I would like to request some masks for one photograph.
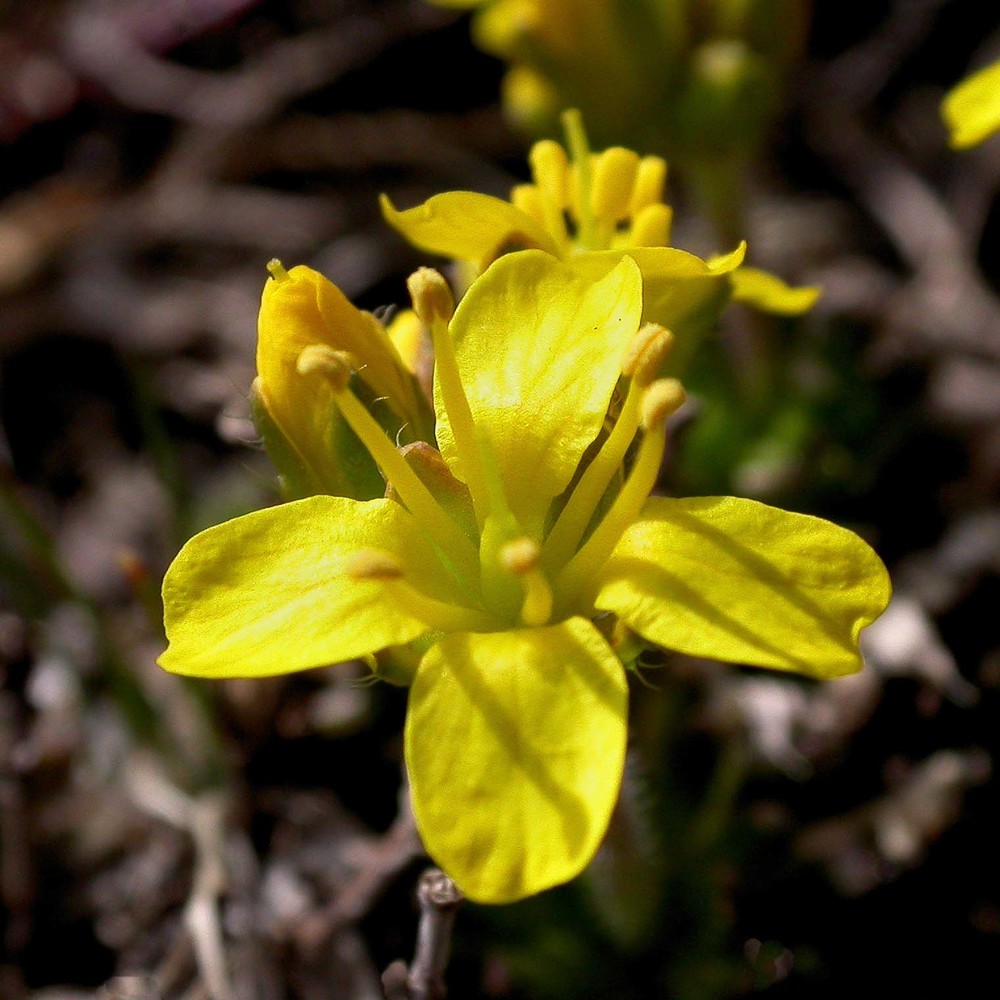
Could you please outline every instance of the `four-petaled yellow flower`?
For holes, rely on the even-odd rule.
[[[673,212],[663,199],[668,165],[660,156],[640,156],[632,150],[614,146],[592,155],[578,111],[563,115],[572,162],[561,144],[549,139],[537,142],[528,154],[534,183],[515,186],[509,201],[476,192],[458,191],[435,195],[419,206],[400,212],[384,194],[381,199],[384,218],[417,248],[458,261],[472,278],[507,251],[532,247],[592,269],[595,276],[605,273],[627,254],[640,266],[644,284],[644,320],[665,325],[677,335],[680,358],[673,363],[687,359],[699,337],[713,328],[725,304],[734,300],[777,315],[794,316],[810,310],[821,293],[815,286],[792,287],[768,272],[743,265],[746,245],[708,261],[669,245]]]
[[[415,816],[427,850],[473,900],[502,904],[572,879],[591,858],[604,834],[619,790],[626,746],[627,672],[616,651],[625,633],[678,652],[829,678],[859,669],[858,633],[884,609],[889,593],[887,574],[875,553],[857,535],[822,520],[735,498],[672,499],[651,497],[664,451],[666,419],[684,400],[679,381],[657,377],[673,338],[663,327],[643,323],[643,283],[640,267],[626,255],[600,275],[536,249],[502,256],[472,284],[454,314],[450,292],[437,272],[419,271],[410,282],[416,310],[432,331],[437,450],[425,443],[399,449],[351,391],[354,358],[316,331],[295,360],[303,399],[321,386],[388,481],[385,498],[309,497],[237,518],[198,534],[179,553],[163,584],[169,647],[159,662],[169,671],[207,677],[256,677],[306,669],[390,650],[414,664],[405,732],[405,754]],[[274,282],[317,280],[311,271],[275,271]]]

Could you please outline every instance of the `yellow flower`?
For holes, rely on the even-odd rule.
[[[821,291],[814,287],[791,288],[775,276],[754,268],[742,267],[745,243],[729,254],[707,261],[669,245],[673,209],[663,201],[667,162],[658,156],[641,156],[620,146],[591,154],[578,112],[564,116],[573,162],[559,143],[544,139],[533,146],[529,156],[534,183],[515,186],[510,201],[479,193],[463,191],[438,194],[417,207],[399,212],[385,195],[380,198],[384,217],[411,243],[426,251],[461,261],[470,277],[475,277],[505,252],[532,247],[561,259],[587,263],[597,274],[607,270],[627,254],[641,266],[645,291],[644,320],[665,325],[682,339],[681,348],[686,355],[696,337],[712,327],[727,302],[733,299],[779,315],[799,315],[812,307]]]
[[[476,45],[509,64],[502,86],[503,109],[516,125],[537,136],[554,133],[561,109],[579,106],[601,141],[634,143],[666,153],[696,171],[710,161],[743,161],[757,148],[780,110],[786,72],[804,48],[808,24],[809,0],[700,0],[696,3],[655,0],[433,0],[443,6],[475,8],[471,32]]]
[[[950,133],[949,142],[954,149],[964,149],[978,144],[1000,130],[1000,62],[996,62],[970,75],[948,92],[942,103],[942,115]]]
[[[415,308],[433,335],[436,444],[398,449],[351,391],[351,356],[322,341],[301,347],[296,364],[303,401],[322,388],[386,477],[387,497],[363,501],[337,496],[316,496],[263,510],[208,529],[187,543],[167,573],[163,589],[168,646],[159,663],[171,672],[208,677],[254,677],[290,672],[406,647],[415,663],[404,736],[414,815],[428,851],[473,901],[509,902],[571,879],[589,862],[603,836],[619,789],[626,745],[627,673],[616,651],[623,632],[679,652],[828,678],[859,669],[858,632],[883,610],[890,588],[882,562],[858,536],[825,521],[734,498],[650,498],[665,450],[665,420],[684,400],[679,381],[656,377],[673,337],[659,325],[641,325],[643,286],[639,267],[627,256],[596,279],[591,270],[532,249],[499,258],[469,289],[454,314],[450,291],[436,271],[420,271],[410,280]]]

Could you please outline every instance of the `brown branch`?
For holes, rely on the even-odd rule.
[[[420,914],[414,958],[408,970],[404,961],[398,960],[389,965],[382,976],[383,988],[387,1000],[444,1000],[447,993],[444,978],[451,947],[451,936],[456,912],[464,897],[453,881],[438,868],[429,868],[420,876],[417,892]]]
[[[316,955],[339,930],[357,921],[368,913],[374,901],[407,864],[420,854],[422,849],[408,802],[404,804],[394,823],[374,848],[368,861],[340,893],[325,907],[308,915],[295,930],[294,939],[297,946],[307,957]]]

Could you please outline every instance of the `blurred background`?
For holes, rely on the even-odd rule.
[[[765,317],[733,306],[690,370],[695,411],[678,436],[663,488],[683,494],[731,492],[830,518],[865,535],[891,568],[897,596],[865,637],[866,671],[825,685],[672,656],[650,664],[633,686],[632,746],[623,799],[605,847],[577,882],[509,908],[463,907],[457,918],[448,975],[451,996],[512,998],[823,998],[883,990],[915,998],[995,996],[1000,936],[1000,810],[996,810],[1000,726],[1000,138],[963,152],[949,150],[938,107],[945,90],[1000,54],[996,5],[954,0],[603,3],[489,1],[474,13],[413,0],[5,0],[0,11],[0,998],[66,1000],[86,997],[377,1000],[384,967],[412,956],[418,917],[413,888],[426,865],[404,803],[401,735],[406,692],[369,681],[359,664],[267,681],[192,684],[161,672],[160,577],[180,545],[196,530],[279,499],[249,414],[257,306],[269,258],[313,265],[367,310],[405,303],[405,275],[427,260],[380,220],[379,192],[405,208],[445,189],[506,193],[527,177],[525,152],[565,102],[581,106],[597,148],[613,142],[670,158],[675,245],[708,255],[748,239],[752,264],[825,293],[804,318]],[[663,13],[662,36],[624,16],[641,8]]]

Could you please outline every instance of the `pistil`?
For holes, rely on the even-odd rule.
[[[269,273],[274,280],[279,283],[289,280],[289,276],[287,271],[282,264],[277,258],[273,258],[267,263],[266,268]]]

